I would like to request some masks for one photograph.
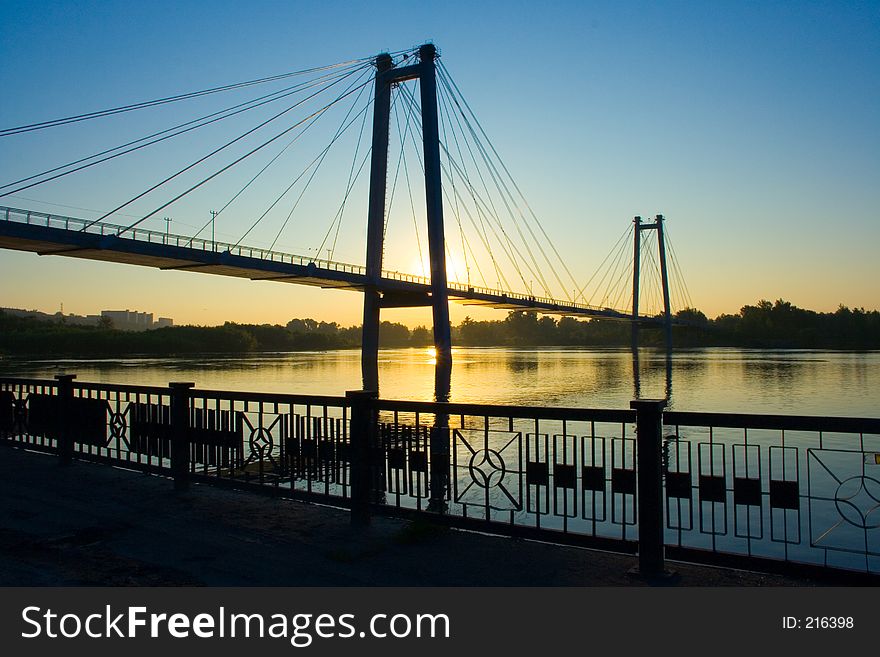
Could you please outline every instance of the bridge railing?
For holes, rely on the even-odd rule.
[[[305,266],[312,264],[321,269],[365,275],[366,271],[364,267],[325,259],[306,257],[268,249],[180,235],[162,231],[124,226],[105,221],[97,222],[66,216],[5,207],[0,207],[0,215],[4,220],[52,228],[75,231],[130,240],[232,255]]]
[[[562,311],[569,310],[575,312],[585,310],[595,311],[622,318],[629,317],[625,313],[611,308],[567,300],[561,300],[551,297],[534,295],[470,285],[457,282],[450,282],[448,286],[450,290],[462,292],[469,296],[476,294],[497,298],[502,297],[512,301],[518,301],[520,306],[524,308],[533,305],[554,306]]]
[[[365,393],[336,397],[199,390],[186,383],[160,387],[81,383],[63,375],[55,380],[0,379],[0,435],[5,443],[58,454],[64,462],[80,458],[170,475],[182,487],[191,479],[262,490],[352,508],[353,518],[366,523],[371,512],[429,519],[471,529],[648,555],[666,555],[678,559],[760,569],[818,568],[880,575],[880,419],[667,412],[649,419],[644,408],[607,410],[416,402],[378,399]],[[657,468],[645,466],[650,453],[657,453]]]
[[[305,267],[313,266],[317,270],[331,271],[367,277],[365,266],[339,262],[331,260],[297,255],[268,249],[180,235],[164,231],[125,226],[106,221],[95,222],[85,219],[0,206],[0,219],[7,221],[52,228],[180,248],[289,264]],[[588,304],[478,286],[453,281],[448,283],[448,290],[466,298],[481,296],[503,303],[509,301],[524,309],[533,306],[575,312],[591,311],[613,317],[628,318],[626,314],[616,310]],[[428,277],[383,269],[382,277],[386,279],[417,284],[430,287],[431,281]]]

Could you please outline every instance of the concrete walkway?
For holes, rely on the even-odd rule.
[[[626,572],[637,563],[633,557],[441,528],[430,524],[376,517],[368,531],[352,530],[347,511],[254,494],[194,484],[188,492],[176,493],[168,479],[80,461],[63,468],[56,458],[0,445],[0,586],[174,586],[178,585],[245,586],[629,586],[647,584]],[[784,586],[813,584],[806,580],[682,564],[671,564],[680,576],[673,586]]]

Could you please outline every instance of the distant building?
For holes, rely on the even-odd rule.
[[[130,331],[141,331],[174,326],[173,318],[161,317],[154,321],[152,313],[144,313],[136,311],[124,310],[102,310],[100,315],[88,315],[84,316],[59,312],[51,314],[33,310],[26,310],[0,307],[0,311],[7,314],[20,317],[30,317],[43,321],[52,321],[69,325],[99,326],[108,323],[115,329]]]
[[[158,321],[154,322],[152,313],[127,310],[101,310],[101,317],[106,318],[112,322],[113,328],[121,330],[132,331],[141,331],[163,327],[172,326],[174,321],[170,318],[159,318]]]

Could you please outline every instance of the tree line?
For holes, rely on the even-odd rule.
[[[321,322],[311,319],[293,319],[285,325],[226,323],[220,326],[175,326],[137,332],[118,330],[105,320],[97,325],[66,324],[62,317],[53,321],[30,316],[15,315],[0,310],[0,354],[20,356],[53,356],[58,355],[105,356],[190,354],[322,350],[360,347],[360,326],[343,327],[334,322]],[[432,344],[431,335],[424,326],[411,330],[402,324],[385,321],[380,325],[380,344],[385,347],[425,346]]]
[[[176,326],[138,332],[116,330],[106,322],[98,326],[68,325],[61,321],[50,321],[0,312],[0,354],[22,356],[41,355],[117,356],[322,350],[360,347],[361,327],[306,319],[292,319],[285,325],[224,323],[221,327]],[[686,309],[677,313],[676,318],[687,324],[673,327],[674,346],[732,346],[762,348],[880,349],[880,312],[841,306],[833,313],[821,313],[799,308],[781,299],[774,302],[762,300],[755,305],[744,305],[737,315],[724,314],[712,320],[696,309]],[[477,321],[467,317],[453,329],[453,343],[462,346],[629,346],[632,328],[625,322],[580,320],[570,317],[557,318],[513,310],[503,320]],[[384,347],[424,347],[432,344],[432,332],[423,325],[412,329],[402,324],[384,321],[380,327],[380,345]],[[640,329],[640,345],[663,345],[664,334],[657,325]]]

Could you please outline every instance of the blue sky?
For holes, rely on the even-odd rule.
[[[374,3],[342,2],[1,2],[0,128],[405,48],[431,40],[442,50],[442,60],[469,101],[545,227],[579,278],[586,279],[635,215],[664,214],[695,305],[711,315],[736,311],[744,304],[778,296],[817,310],[833,310],[839,304],[880,308],[876,249],[880,239],[876,211],[880,195],[880,2],[512,2]],[[26,307],[84,313],[112,307],[131,307],[197,324],[233,320],[283,322],[293,315],[358,323],[361,303],[358,295],[134,268],[2,251],[0,277],[17,283],[0,291],[0,306]],[[57,153],[74,153],[125,125],[111,122],[109,127],[61,128],[0,140],[0,180],[28,174]],[[0,198],[0,204],[78,214],[65,206],[110,210],[126,185],[136,188],[130,171],[109,169],[100,175],[22,192],[27,199]],[[344,259],[362,258],[363,225],[351,220]],[[175,211],[176,230],[201,224],[208,205]],[[413,250],[405,231],[389,240],[398,254]],[[296,233],[287,236],[288,248],[296,251]],[[416,315],[400,314],[409,323],[423,320]],[[457,308],[454,320],[474,310]],[[401,257],[401,269],[414,259]]]

